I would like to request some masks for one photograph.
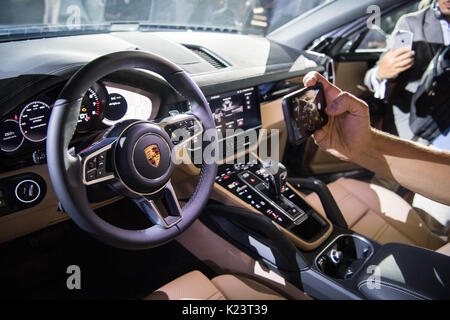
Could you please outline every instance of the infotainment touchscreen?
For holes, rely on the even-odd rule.
[[[226,129],[241,129],[245,130],[257,127],[261,125],[261,120],[258,96],[258,93],[256,89],[252,87],[252,88],[243,89],[218,95],[209,97],[208,101],[216,124],[217,129],[221,131],[225,136]]]

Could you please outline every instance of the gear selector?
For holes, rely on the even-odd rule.
[[[262,163],[262,167],[268,172],[269,176],[269,182],[270,186],[269,189],[270,193],[275,199],[280,200],[282,195],[285,190],[287,179],[287,171],[284,165],[278,162],[274,162],[271,160],[267,160]]]

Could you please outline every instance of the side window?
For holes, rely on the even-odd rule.
[[[418,10],[419,1],[415,1],[408,5],[400,8],[386,15],[382,16],[381,20],[381,24],[379,28],[375,27],[369,30],[368,31],[356,49],[355,52],[367,50],[385,49],[387,45],[387,40],[388,36],[392,33],[394,29],[396,24],[400,17],[408,13],[414,12]]]
[[[353,35],[341,49],[339,53],[349,53],[357,42],[358,46],[354,49],[355,53],[375,50],[377,51],[385,49],[387,45],[387,38],[392,33],[399,18],[404,15],[418,10],[419,1],[413,1],[412,3],[397,9],[381,17],[381,22],[379,27],[374,26],[372,29],[362,31]]]

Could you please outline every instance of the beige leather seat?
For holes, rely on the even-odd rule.
[[[151,300],[287,300],[274,291],[267,287],[253,280],[239,276],[229,275],[221,275],[210,280],[199,271],[193,271],[172,281],[149,295],[146,299]]]
[[[445,255],[450,256],[450,243],[447,243],[447,244],[443,246],[437,250],[436,251],[440,253]]]
[[[356,180],[342,178],[328,185],[328,186],[344,216],[349,228],[359,233],[384,244],[385,243],[394,242],[420,246],[428,249],[435,250],[444,245],[445,241],[431,231],[418,214],[406,201],[395,193],[385,188],[376,185],[363,182]],[[308,195],[308,199],[318,204],[320,202],[316,194]]]

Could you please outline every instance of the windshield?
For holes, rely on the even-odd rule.
[[[190,30],[197,31],[230,32],[263,36],[298,16],[305,13],[331,0],[2,0],[0,4],[0,38],[24,38],[41,37],[64,34],[134,30],[146,31],[161,30]]]

